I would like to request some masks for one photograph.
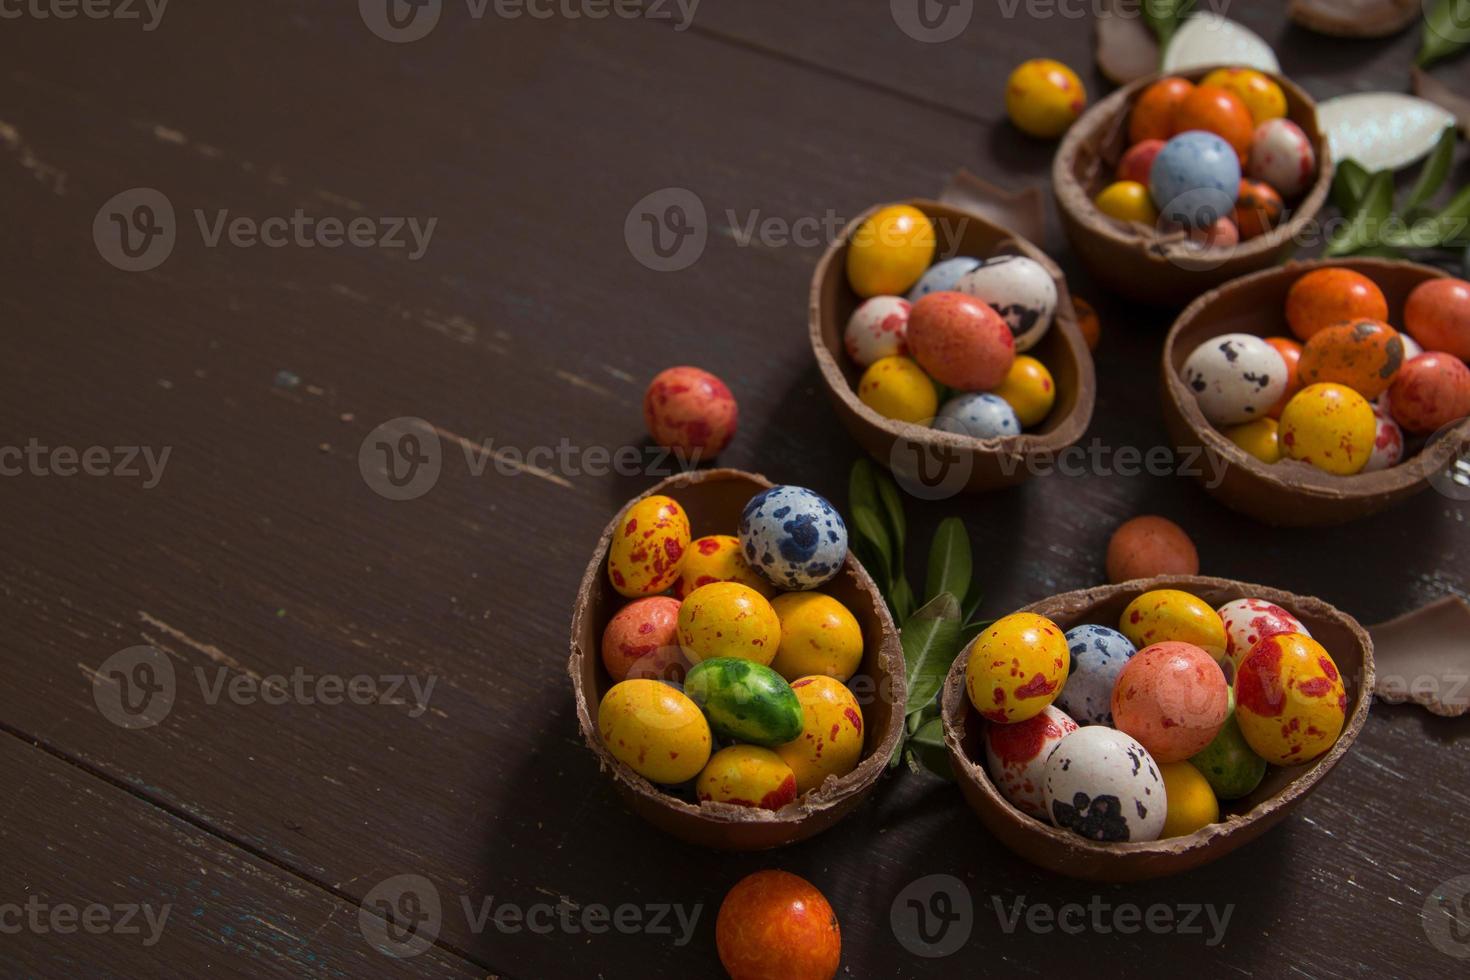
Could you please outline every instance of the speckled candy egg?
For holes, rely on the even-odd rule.
[[[669,685],[651,679],[629,679],[614,685],[599,703],[597,724],[600,737],[612,755],[652,782],[667,785],[678,784],[694,778],[705,766],[711,752],[711,733],[705,717],[690,698]]]
[[[1234,425],[1266,416],[1269,409],[1286,389],[1288,370],[1280,354],[1261,338],[1246,333],[1231,333],[1212,338],[1200,344],[1188,357],[1183,367],[1182,376],[1187,387],[1193,392],[1206,419],[1216,426]]]
[[[1153,138],[1141,141],[1129,147],[1121,157],[1115,173],[1116,180],[1122,182],[1131,182],[1147,187],[1153,161],[1165,144],[1165,139]]]
[[[956,257],[937,262],[928,269],[913,288],[908,292],[907,298],[910,303],[916,302],[924,296],[936,292],[953,291],[961,278],[981,265],[981,260],[973,257]]]
[[[841,569],[848,551],[848,533],[842,518],[827,500],[809,489],[782,484],[757,494],[745,505],[739,525],[739,535],[745,555],[749,563],[780,588],[796,591],[812,589],[833,578]]]
[[[935,229],[929,218],[916,208],[908,205],[895,205],[880,209],[860,224],[849,241],[846,256],[846,270],[850,286],[858,296],[903,295],[931,264],[936,245]]]
[[[1136,651],[1132,643],[1118,631],[1100,625],[1086,624],[1069,629],[1065,635],[1071,661],[1071,671],[1055,703],[1082,725],[1112,725],[1111,696],[1118,676]]]
[[[738,538],[730,535],[710,535],[694,540],[686,551],[682,564],[680,575],[673,588],[674,597],[682,600],[699,587],[719,582],[733,581],[751,587],[768,598],[776,592],[775,588],[752,568],[744,557]]]
[[[766,665],[772,661],[779,646],[780,623],[769,602],[756,590],[735,582],[718,582],[695,589],[681,604],[678,620],[678,643],[690,662],[696,664],[712,658],[735,657]]]
[[[1275,227],[1283,214],[1284,202],[1277,191],[1263,181],[1242,178],[1232,219],[1237,228],[1240,240],[1248,240],[1258,236]]]
[[[1290,199],[1299,196],[1311,185],[1316,167],[1316,156],[1310,140],[1297,124],[1287,119],[1279,118],[1266,121],[1257,126],[1251,138],[1246,167],[1247,175],[1253,179],[1263,181],[1270,185],[1284,198]]]
[[[851,772],[861,759],[864,740],[864,720],[860,705],[850,690],[834,678],[823,676],[811,676],[794,680],[791,685],[803,709],[802,733],[793,740],[775,747],[775,751],[792,769],[796,776],[798,793],[804,793],[821,785],[827,776],[842,777]]]
[[[696,460],[714,458],[726,447],[736,432],[738,420],[738,406],[728,387],[717,376],[696,367],[680,366],[664,370],[655,377],[646,390],[643,404],[644,416],[648,431],[655,442]]]
[[[1177,76],[1169,76],[1156,81],[1143,90],[1135,101],[1130,112],[1128,128],[1128,142],[1133,145],[1149,139],[1167,140],[1178,132],[1176,117],[1180,106],[1195,88],[1194,84],[1188,80]]]
[[[1322,383],[1305,387],[1288,403],[1281,416],[1280,440],[1284,454],[1289,458],[1306,462],[1327,472],[1339,475],[1353,475],[1362,470],[1371,454],[1377,426],[1372,408],[1363,396],[1342,384]]]
[[[775,746],[795,738],[801,732],[802,718],[800,705],[788,682],[772,669],[746,659],[730,657],[718,657],[697,663],[690,670],[684,688],[685,693],[705,712],[714,733],[721,738],[762,746]]]
[[[1426,349],[1449,353],[1463,360],[1470,360],[1470,282],[1461,279],[1439,278],[1423,282],[1411,292],[1406,302],[1404,317],[1404,329]]]
[[[1016,358],[1005,380],[992,392],[1007,402],[1015,412],[1017,418],[1023,428],[1034,426],[1043,421],[1051,411],[1056,399],[1056,385],[1050,372],[1042,362],[1034,357],[1023,355]]]
[[[949,399],[941,408],[933,423],[934,428],[979,439],[988,439],[1019,435],[1022,427],[1011,405],[996,394],[984,393],[965,393]]]
[[[1136,740],[1122,732],[1098,726],[1085,726],[1064,737],[1052,752],[1044,770],[1043,789],[1045,804],[1052,823],[1090,841],[1135,842],[1157,840],[1162,831],[1167,813],[1167,793],[1156,763]]]
[[[1234,672],[1240,661],[1262,638],[1287,633],[1299,633],[1310,635],[1305,626],[1292,614],[1280,606],[1259,598],[1242,598],[1225,604],[1218,608],[1217,613],[1225,627],[1227,639],[1226,654]]]
[[[1287,111],[1287,102],[1283,90],[1273,79],[1258,70],[1242,67],[1226,67],[1213,70],[1201,80],[1201,86],[1218,86],[1237,96],[1246,107],[1255,126],[1272,119],[1284,117]]]
[[[1058,299],[1056,283],[1043,266],[1033,259],[1016,255],[999,255],[989,259],[961,279],[955,290],[987,303],[1004,320],[1012,335],[1016,353],[1028,350],[1040,341],[1052,324]]]
[[[840,681],[846,681],[856,673],[861,663],[864,647],[861,627],[854,615],[842,603],[828,595],[810,591],[787,593],[776,597],[771,603],[781,623],[781,640],[777,655],[772,664],[773,669],[789,680],[812,675],[830,676]]]
[[[1204,749],[1216,736],[1228,713],[1228,684],[1221,668],[1208,652],[1188,642],[1166,641],[1143,648],[1124,666],[1112,693],[1111,708],[1115,727],[1137,739],[1159,763],[1180,762]]]
[[[897,355],[883,358],[871,365],[860,378],[857,393],[860,401],[883,417],[913,423],[926,424],[934,417],[938,404],[938,394],[933,382],[916,361],[908,357]]]
[[[655,596],[636,600],[620,609],[610,620],[603,633],[601,655],[605,668],[616,682],[630,677],[677,681],[684,677],[687,664],[678,644],[677,634],[678,600],[663,596]]]
[[[1052,751],[1065,736],[1078,729],[1078,724],[1055,706],[1048,706],[1039,714],[1019,723],[1006,725],[991,723],[985,725],[984,740],[988,771],[997,788],[1010,803],[1025,813],[1042,820],[1048,820],[1043,789],[1045,765]]]
[[[1329,267],[1314,270],[1298,278],[1289,289],[1285,309],[1286,317],[1293,333],[1303,341],[1309,340],[1318,331],[1341,322],[1359,319],[1387,320],[1388,310],[1386,299],[1376,284],[1364,275],[1348,269]]]
[[[850,357],[859,365],[866,367],[885,357],[905,354],[907,350],[906,337],[910,306],[908,301],[896,296],[875,296],[860,304],[849,319],[844,332],[844,346]]]
[[[653,495],[632,504],[620,519],[609,545],[608,570],[609,579],[618,593],[629,598],[653,595],[667,590],[679,577],[683,560],[690,544],[690,527],[687,515],[674,499],[662,495]]]
[[[1404,360],[1404,349],[1399,333],[1382,321],[1371,319],[1358,319],[1323,328],[1315,333],[1306,343],[1298,367],[1299,378],[1304,385],[1322,382],[1333,382],[1349,386],[1371,401],[1387,389]]]
[[[714,754],[697,778],[695,786],[697,798],[702,801],[711,801],[775,811],[794,801],[797,794],[795,776],[789,766],[771,750],[751,745],[737,745],[722,749]]]
[[[1086,90],[1078,76],[1068,66],[1052,59],[1033,59],[1020,64],[1009,76],[1006,88],[1006,105],[1008,114],[1013,123],[1029,135],[1048,139],[1060,136],[1083,111],[1087,100]]]
[[[1411,359],[1404,365],[1390,388],[1389,402],[1393,418],[1407,431],[1418,434],[1430,433],[1470,413],[1470,371],[1462,361],[1446,353],[1429,351]]]
[[[982,716],[995,723],[1008,724],[1023,721],[1036,715],[1053,702],[1067,677],[1070,658],[1063,630],[1053,622],[1038,614],[1021,612],[998,619],[987,628],[971,643],[966,671],[966,686],[971,703]]]
[[[1233,212],[1241,176],[1239,158],[1228,142],[1214,133],[1190,130],[1170,139],[1156,157],[1150,173],[1150,194],[1164,219],[1186,227],[1207,228]]]
[[[1194,645],[1203,649],[1216,661],[1224,661],[1227,639],[1224,626],[1216,612],[1198,597],[1180,590],[1160,589],[1143,593],[1128,605],[1120,618],[1119,630],[1139,649],[1165,641],[1176,641]]]
[[[1373,448],[1368,461],[1362,472],[1374,472],[1388,469],[1400,463],[1404,454],[1404,438],[1401,427],[1387,414],[1375,411],[1375,421],[1376,427]]]
[[[800,876],[770,868],[746,876],[730,890],[719,907],[715,927],[716,948],[725,973],[734,980],[833,980],[841,962],[841,934],[838,918],[822,892]]]
[[[1235,686],[1237,704],[1236,714],[1242,733],[1252,749],[1269,763],[1285,766],[1308,763],[1329,749],[1339,736],[1347,713],[1347,694],[1337,668],[1329,653],[1313,639],[1301,634],[1284,634],[1263,639],[1240,664]]]
[[[963,391],[990,390],[1003,380],[1015,357],[1014,339],[1004,320],[985,302],[963,292],[934,292],[915,303],[910,316],[908,340],[911,353],[921,368],[938,382]]]

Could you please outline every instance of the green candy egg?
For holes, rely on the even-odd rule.
[[[799,700],[787,681],[772,669],[750,660],[731,657],[719,657],[700,662],[689,671],[685,680],[685,693],[704,710],[715,733],[720,737],[750,744],[769,747],[788,742],[801,735],[803,714]]]
[[[1234,800],[1245,796],[1252,792],[1263,780],[1267,767],[1266,761],[1254,752],[1245,740],[1236,718],[1232,695],[1231,710],[1219,732],[1209,745],[1188,761],[1205,776],[1219,800]]]

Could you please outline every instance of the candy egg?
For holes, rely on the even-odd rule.
[[[1054,138],[1062,134],[1081,113],[1086,104],[1086,91],[1079,77],[1063,63],[1050,59],[1033,59],[1020,64],[1008,78],[1006,90],[1006,106],[1009,117],[1016,126],[1030,135],[1042,138]]]
[[[1329,749],[1338,737],[1346,718],[1347,696],[1340,674],[1328,652],[1313,639],[1301,634],[1284,634],[1262,639],[1240,664],[1235,685],[1237,703],[1236,714],[1242,732],[1251,749],[1270,763],[1283,766],[1307,763]]]
[[[1010,803],[1027,814],[1042,820],[1048,820],[1043,788],[1045,765],[1052,751],[1065,736],[1078,729],[1078,724],[1055,706],[1048,706],[1039,714],[1016,724],[987,724],[983,733],[988,770],[997,788]]]
[[[864,718],[856,698],[842,683],[830,677],[817,675],[798,679],[790,684],[802,707],[803,715],[801,734],[796,738],[775,748],[776,753],[791,767],[796,776],[798,793],[804,793],[821,785],[827,776],[843,777],[854,769],[861,758],[864,740]]]
[[[1217,612],[1225,628],[1227,638],[1226,655],[1233,668],[1238,666],[1239,662],[1262,638],[1287,633],[1311,634],[1298,619],[1282,607],[1259,598],[1243,598],[1222,605]]]
[[[1267,763],[1252,750],[1242,734],[1234,713],[1232,692],[1232,709],[1220,731],[1207,747],[1189,760],[1205,778],[1219,800],[1232,800],[1241,798],[1253,792],[1265,777]]]
[[[1150,175],[1150,194],[1161,215],[1169,221],[1189,227],[1206,228],[1233,212],[1241,176],[1238,156],[1228,142],[1214,133],[1192,130],[1171,138],[1156,157]]]
[[[1098,726],[1087,726],[1065,736],[1052,752],[1046,764],[1043,779],[1044,802],[1053,824],[1092,841],[1133,842],[1156,840],[1162,832],[1167,812],[1167,793],[1156,763],[1140,743],[1123,732]]]
[[[995,621],[971,643],[966,671],[966,686],[971,703],[981,715],[991,721],[1006,724],[1023,721],[1036,715],[1053,702],[1067,677],[1070,660],[1064,632],[1048,618],[1032,613],[1015,613]]]
[[[1137,739],[1159,763],[1179,762],[1199,752],[1213,740],[1228,713],[1228,685],[1223,671],[1208,652],[1188,642],[1163,641],[1144,648],[1126,663],[1114,688],[1110,703],[1115,727]]]
[[[739,525],[739,534],[747,561],[780,588],[796,591],[815,588],[835,576],[841,569],[848,551],[848,533],[842,518],[827,500],[809,489],[782,484],[758,494],[745,505]]]
[[[1284,203],[1278,193],[1269,185],[1262,181],[1243,178],[1240,182],[1236,205],[1232,215],[1241,240],[1248,240],[1268,231],[1278,223],[1284,210]]]
[[[907,353],[906,336],[910,305],[908,301],[895,296],[874,296],[859,305],[847,322],[844,333],[844,347],[851,358],[861,366],[866,367],[883,358]]]
[[[650,679],[631,679],[614,684],[599,704],[597,726],[602,741],[613,756],[652,782],[668,785],[681,783],[693,778],[704,768],[711,752],[711,732],[703,714],[689,697],[669,685]]]
[[[1304,342],[1318,331],[1341,322],[1359,319],[1387,320],[1388,310],[1386,299],[1376,283],[1361,274],[1347,269],[1331,267],[1313,270],[1294,281],[1288,293],[1285,310],[1287,320],[1294,334]]]
[[[861,626],[851,612],[840,602],[829,596],[814,592],[794,592],[777,596],[771,603],[781,623],[781,641],[772,668],[789,680],[804,676],[825,675],[845,682],[859,669],[864,647]]]
[[[1396,330],[1381,321],[1372,319],[1356,319],[1320,329],[1306,343],[1297,368],[1302,384],[1333,382],[1348,386],[1368,399],[1373,399],[1387,389],[1404,360],[1403,344]]]
[[[1411,292],[1406,302],[1404,317],[1404,329],[1426,349],[1449,353],[1463,360],[1470,360],[1470,283],[1460,279],[1438,278],[1423,282]]]
[[[894,205],[881,209],[861,223],[849,241],[846,257],[846,270],[850,286],[858,296],[901,295],[913,285],[930,265],[936,246],[935,230],[929,218],[916,208],[908,205]]]
[[[1404,452],[1404,437],[1400,426],[1388,415],[1375,412],[1376,427],[1373,448],[1368,461],[1362,472],[1372,472],[1384,470],[1395,466],[1402,460]]]
[[[960,292],[938,292],[926,296],[914,304],[910,316],[908,342],[912,355],[925,372],[941,384],[964,391],[990,390],[1004,379],[1014,359],[1015,345],[1012,332],[999,314],[984,301]]]
[[[1372,409],[1366,399],[1351,388],[1336,383],[1323,383],[1306,386],[1292,398],[1283,411],[1280,422],[1280,438],[1283,451],[1288,458],[1307,462],[1327,472],[1342,475],[1353,475],[1362,470],[1371,454],[1377,427]]]
[[[883,417],[913,423],[926,423],[933,418],[938,406],[938,394],[932,381],[915,360],[903,356],[889,356],[881,359],[870,366],[859,380],[858,396],[861,401]]]
[[[753,569],[745,559],[738,538],[728,535],[711,535],[694,540],[686,551],[681,567],[680,575],[673,587],[673,597],[682,600],[697,588],[717,582],[733,581],[751,587],[767,598],[775,593],[775,588]]]
[[[1257,126],[1251,138],[1245,170],[1248,176],[1271,185],[1283,198],[1290,199],[1299,196],[1311,185],[1316,168],[1316,155],[1310,140],[1297,124],[1287,119],[1281,118],[1269,120]]]
[[[1287,368],[1280,354],[1261,338],[1246,333],[1232,333],[1215,337],[1200,344],[1187,358],[1182,373],[1184,382],[1194,394],[1206,419],[1216,426],[1227,426],[1265,417],[1271,405],[1280,397],[1287,384]]]
[[[1160,837],[1169,838],[1189,835],[1219,820],[1219,805],[1211,785],[1204,775],[1187,761],[1160,764],[1159,771],[1164,783],[1167,802],[1166,818]]]
[[[1282,455],[1279,437],[1279,422],[1273,418],[1264,418],[1225,429],[1223,434],[1234,443],[1251,455],[1265,463],[1272,464],[1280,460]]]
[[[1130,180],[1120,180],[1105,187],[1094,199],[1095,206],[1104,214],[1119,221],[1138,223],[1153,226],[1158,220],[1158,214],[1147,188],[1143,183]]]
[[[711,801],[776,811],[795,800],[797,793],[794,773],[780,757],[768,749],[750,745],[737,745],[722,749],[714,754],[697,778],[695,786],[697,798],[702,801]]]
[[[1004,320],[1012,335],[1016,353],[1028,350],[1041,340],[1051,326],[1058,299],[1056,283],[1043,266],[1033,259],[1015,255],[997,255],[962,277],[955,290],[985,302]]]
[[[762,870],[745,877],[731,889],[718,909],[715,938],[720,961],[731,980],[831,980],[838,973],[841,957],[841,940],[839,922],[830,904],[816,886],[796,875],[780,870]]]
[[[1222,217],[1206,228],[1188,228],[1188,239],[1199,248],[1230,248],[1238,244],[1240,238],[1239,231],[1230,217]]]
[[[1022,427],[1034,426],[1044,420],[1050,412],[1056,399],[1056,387],[1051,374],[1041,361],[1028,355],[1017,356],[1005,379],[992,393],[1009,403]]]
[[[1021,425],[1012,406],[998,395],[989,393],[964,393],[945,401],[933,423],[934,428],[979,439],[989,439],[1020,435]]]
[[[1218,86],[1237,96],[1249,112],[1253,125],[1259,125],[1271,119],[1284,117],[1288,109],[1284,92],[1276,82],[1258,70],[1241,67],[1226,67],[1211,71],[1201,82],[1201,86]]]
[[[1413,358],[1404,364],[1390,389],[1389,397],[1393,419],[1406,431],[1418,434],[1430,433],[1470,413],[1470,371],[1462,361],[1446,353],[1430,351]]]
[[[1134,103],[1129,116],[1128,137],[1129,144],[1136,144],[1149,139],[1167,140],[1179,131],[1175,123],[1179,107],[1195,88],[1194,84],[1186,79],[1172,76],[1161,79],[1146,87]]]
[[[779,644],[780,624],[768,601],[756,590],[735,582],[719,582],[697,588],[681,603],[678,620],[678,643],[692,664],[713,658],[736,657],[767,665],[774,657]]]
[[[690,528],[687,515],[676,501],[664,495],[654,495],[633,503],[620,519],[609,545],[608,573],[611,583],[621,595],[632,598],[657,594],[669,588],[680,575],[682,561],[690,544]]]
[[[611,619],[604,630],[601,648],[602,660],[610,676],[617,682],[631,677],[676,681],[683,679],[687,663],[678,644],[677,634],[678,600],[661,596],[655,596],[637,600],[620,609]]]
[[[738,407],[728,387],[715,375],[695,367],[680,366],[666,369],[655,376],[645,392],[643,407],[646,428],[655,442],[697,460],[715,457],[726,447],[735,434],[738,421]]]
[[[1155,138],[1141,141],[1129,147],[1121,157],[1115,175],[1118,182],[1132,182],[1146,188],[1153,161],[1165,144],[1165,139]]]
[[[1077,319],[1077,325],[1090,351],[1095,351],[1100,341],[1101,328],[1100,319],[1095,309],[1089,302],[1082,298],[1074,295],[1072,299]]]
[[[1199,572],[1199,558],[1194,543],[1183,529],[1168,519],[1153,515],[1141,515],[1125,522],[1116,529],[1110,538],[1106,555],[1106,573],[1110,583],[1167,574],[1193,575]]]
[[[1071,661],[1071,672],[1054,704],[1083,725],[1112,725],[1111,696],[1118,676],[1136,651],[1131,642],[1119,632],[1103,626],[1088,624],[1069,629],[1065,635]]]
[[[801,734],[802,708],[790,685],[773,669],[748,660],[731,657],[718,657],[695,664],[689,671],[684,688],[686,695],[704,710],[714,733],[722,738],[763,746],[774,746],[791,740]]]
[[[1244,102],[1233,92],[1215,85],[1200,84],[1182,100],[1175,115],[1175,125],[1178,132],[1201,131],[1211,133],[1223,139],[1235,152],[1237,165],[1245,159],[1250,150],[1255,125]]]
[[[1216,661],[1224,661],[1227,642],[1224,626],[1216,612],[1196,596],[1179,590],[1163,589],[1145,592],[1133,600],[1125,609],[1120,619],[1119,630],[1138,648],[1166,641],[1176,641],[1194,645],[1203,649]]]
[[[1265,340],[1280,354],[1287,369],[1287,388],[1268,413],[1273,418],[1278,419],[1287,402],[1300,390],[1299,363],[1303,349],[1303,345],[1294,340],[1284,337],[1269,337]]]
[[[907,298],[910,303],[916,302],[924,296],[936,292],[953,291],[960,280],[967,274],[982,264],[980,259],[969,257],[956,257],[937,262],[926,271],[915,286],[909,291]]]

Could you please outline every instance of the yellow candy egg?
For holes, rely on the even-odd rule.
[[[677,630],[679,645],[692,664],[718,657],[735,657],[769,666],[777,651],[781,634],[780,621],[767,599],[751,587],[735,582],[718,582],[696,588],[680,605]]]
[[[679,577],[673,588],[674,597],[682,600],[698,587],[718,582],[731,581],[749,586],[767,597],[775,593],[775,587],[750,566],[743,553],[738,538],[730,535],[710,535],[694,540],[686,552]]]
[[[1219,820],[1219,805],[1212,787],[1203,774],[1187,761],[1159,764],[1159,771],[1164,784],[1166,803],[1166,816],[1161,838],[1185,836]]]
[[[1006,91],[1006,106],[1009,117],[1016,126],[1030,135],[1042,138],[1054,138],[1061,135],[1078,117],[1086,106],[1087,94],[1082,82],[1072,70],[1060,62],[1050,59],[1033,59],[1020,64],[1009,76]]]
[[[1219,68],[1209,73],[1201,82],[1201,86],[1216,86],[1225,89],[1238,97],[1249,112],[1253,125],[1258,126],[1269,120],[1285,117],[1287,112],[1287,104],[1284,92],[1275,81],[1258,70],[1240,67]]]
[[[1024,721],[1042,712],[1055,699],[1068,675],[1070,656],[1063,630],[1048,618],[1032,613],[1021,612],[997,620],[972,642],[966,669],[966,686],[971,703],[982,716],[997,723],[1008,724]]]
[[[857,671],[863,655],[863,636],[858,621],[842,603],[827,595],[809,591],[787,593],[776,597],[771,603],[780,621],[781,635],[778,652],[770,666],[788,680],[813,675],[825,675],[845,682]]]
[[[1016,357],[1005,379],[992,393],[999,396],[1011,406],[1023,428],[1039,424],[1049,413],[1056,399],[1056,387],[1050,372],[1040,360],[1028,355],[1021,355]]]
[[[704,715],[693,701],[674,687],[649,679],[632,679],[616,683],[603,697],[598,710],[598,732],[604,744],[613,756],[652,782],[663,784],[678,784],[693,778],[705,767],[711,752],[711,733]]]
[[[865,371],[858,386],[859,399],[883,417],[914,423],[927,423],[935,417],[938,409],[938,394],[933,382],[917,363],[909,357],[896,355],[879,359]]]
[[[1224,624],[1217,612],[1197,596],[1178,590],[1165,589],[1146,592],[1134,599],[1125,609],[1118,628],[1139,650],[1156,643],[1171,641],[1189,643],[1202,648],[1218,663],[1224,661],[1227,642]]]
[[[796,777],[790,766],[771,750],[751,745],[736,745],[719,750],[712,756],[696,781],[696,795],[702,801],[714,801],[775,811],[794,801],[797,795]]]
[[[1104,214],[1121,221],[1154,225],[1158,219],[1158,213],[1147,187],[1137,181],[1117,181],[1104,188],[1095,198],[1094,203]]]
[[[804,793],[819,786],[828,775],[840,777],[852,771],[861,758],[864,740],[864,718],[856,697],[840,682],[826,675],[798,678],[790,684],[803,709],[802,734],[794,740],[774,747],[776,754],[791,767],[795,775],[798,793]]]
[[[655,595],[668,589],[679,577],[683,560],[689,547],[691,532],[688,518],[680,505],[668,496],[654,495],[637,502],[628,508],[615,529],[609,546],[608,573],[611,583],[620,594],[629,598]]]
[[[929,218],[916,208],[908,205],[896,205],[883,208],[861,223],[849,242],[846,258],[846,271],[851,288],[861,297],[905,294],[930,266],[936,247],[935,230]]]
[[[1241,732],[1252,750],[1271,764],[1286,766],[1306,763],[1330,749],[1344,725],[1347,707],[1346,690],[1334,661],[1317,641],[1299,632],[1269,636],[1256,644],[1238,667],[1235,683],[1236,716]]]
[[[1284,456],[1309,463],[1327,472],[1339,475],[1355,475],[1365,467],[1373,451],[1376,432],[1376,423],[1371,404],[1358,392],[1342,384],[1327,382],[1310,385],[1302,389],[1288,401],[1280,416],[1280,440]]]
[[[1232,442],[1251,455],[1269,464],[1277,462],[1282,455],[1279,437],[1279,426],[1276,419],[1263,418],[1225,429],[1224,433]]]

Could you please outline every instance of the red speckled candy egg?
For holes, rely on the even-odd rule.
[[[717,376],[696,367],[678,366],[661,371],[649,385],[644,397],[644,417],[648,431],[656,443],[696,459],[708,459],[717,456],[728,444],[735,434],[738,418],[738,407],[728,387]]]
[[[1393,418],[1404,430],[1419,434],[1430,433],[1470,413],[1470,370],[1463,361],[1447,353],[1428,350],[1404,364],[1389,390],[1389,403]]]
[[[984,738],[988,770],[997,787],[1009,802],[1024,812],[1039,819],[1048,820],[1044,796],[1044,774],[1046,763],[1056,745],[1068,734],[1079,729],[1077,723],[1062,710],[1050,705],[1040,714],[1017,724],[986,723]]]
[[[1004,320],[985,302],[959,292],[945,291],[928,294],[913,305],[908,326],[908,344],[913,357],[932,378],[950,387],[967,391],[985,391],[996,387],[1005,379],[1015,358],[1015,346],[1011,331]]]
[[[653,495],[632,504],[620,519],[609,546],[608,571],[609,580],[620,594],[630,598],[655,595],[668,589],[678,578],[684,558],[690,544],[690,527],[688,517],[676,500],[662,495]]]
[[[1149,175],[1154,159],[1167,142],[1163,139],[1154,138],[1144,140],[1131,146],[1123,155],[1118,164],[1116,176],[1117,181],[1132,181],[1148,187]]]
[[[1423,282],[1411,292],[1406,303],[1403,328],[1427,350],[1447,352],[1463,360],[1470,360],[1470,283],[1460,279],[1440,278]]]
[[[679,601],[670,597],[655,596],[637,600],[620,609],[611,619],[604,631],[601,650],[602,660],[608,672],[616,682],[632,678],[681,681],[688,665],[678,645],[677,628]]]
[[[1285,766],[1307,763],[1329,749],[1336,740],[1344,724],[1347,708],[1347,695],[1340,674],[1328,652],[1312,638],[1302,634],[1281,634],[1260,641],[1240,664],[1235,685],[1237,722],[1250,748],[1269,763]]]
[[[751,567],[744,555],[738,538],[731,535],[710,535],[693,540],[683,559],[680,576],[673,588],[674,597],[682,600],[699,587],[718,582],[736,582],[751,587],[768,599],[778,591],[767,579]]]
[[[1402,460],[1404,452],[1404,439],[1401,427],[1385,412],[1380,412],[1375,406],[1375,416],[1376,428],[1373,450],[1362,472],[1373,472],[1388,469],[1398,464]]]
[[[1114,687],[1111,704],[1115,728],[1135,738],[1160,763],[1181,761],[1200,752],[1213,740],[1229,713],[1229,689],[1222,669],[1205,650],[1192,644],[1167,640],[1144,648],[1127,662]]]
[[[1251,138],[1246,170],[1248,177],[1266,182],[1285,198],[1295,198],[1309,187],[1316,169],[1316,155],[1310,140],[1297,124],[1286,118],[1277,118],[1261,123],[1255,130]]]
[[[841,956],[841,935],[837,917],[823,894],[807,880],[782,870],[763,870],[747,876],[733,887],[722,902],[716,920],[716,941],[720,961],[732,980],[830,980],[838,972]]]
[[[1262,599],[1244,598],[1224,604],[1217,611],[1225,627],[1227,637],[1226,654],[1227,660],[1236,667],[1259,641],[1268,637],[1286,633],[1310,634],[1298,619],[1282,607]]]
[[[1282,216],[1284,204],[1278,192],[1264,181],[1242,178],[1233,217],[1241,239],[1246,240],[1259,236],[1274,227]]]
[[[1378,319],[1357,319],[1324,328],[1316,332],[1306,343],[1298,365],[1299,380],[1304,386],[1329,381],[1346,385],[1371,400],[1387,389],[1404,361],[1404,348],[1398,332]]]
[[[1003,724],[1013,724],[1036,716],[1055,700],[1068,676],[1070,665],[1070,653],[1063,630],[1054,622],[1035,613],[1017,612],[997,620],[979,634],[969,647],[966,675],[967,692],[972,705],[988,721]]]
[[[1180,102],[1173,121],[1177,132],[1200,130],[1213,133],[1228,142],[1243,162],[1249,153],[1255,129],[1250,113],[1245,104],[1235,93],[1216,85],[1199,85]]]
[[[1176,115],[1181,104],[1195,89],[1194,84],[1186,79],[1172,76],[1163,78],[1147,87],[1134,103],[1129,119],[1128,138],[1130,144],[1136,144],[1144,140],[1155,139],[1165,141],[1180,131],[1176,125]]]
[[[1292,332],[1303,341],[1309,340],[1318,331],[1341,322],[1358,319],[1388,320],[1388,309],[1386,299],[1378,286],[1364,275],[1347,269],[1331,267],[1311,271],[1294,282],[1288,293],[1285,311]]]
[[[1286,405],[1302,386],[1299,375],[1299,364],[1304,345],[1287,337],[1267,337],[1266,342],[1278,351],[1286,365],[1288,382],[1285,391],[1268,413],[1271,418],[1279,419]]]

